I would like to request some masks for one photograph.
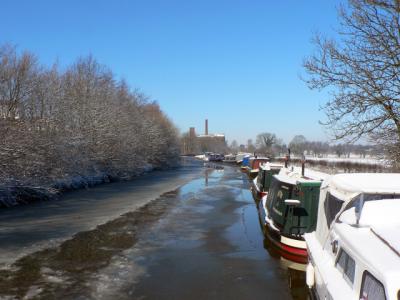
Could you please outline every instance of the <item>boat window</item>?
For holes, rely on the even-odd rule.
[[[374,299],[375,300],[384,300],[386,299],[385,292],[383,284],[367,271],[365,271],[364,270],[362,283],[360,293],[360,300]],[[398,298],[399,300],[399,296],[398,294]]]
[[[346,265],[345,275],[352,283],[354,282],[355,270],[355,263],[354,259],[349,256],[348,255],[347,267]]]
[[[272,207],[273,200],[275,199],[275,196],[279,187],[279,181],[275,178],[273,178],[273,180],[271,184],[271,188],[270,188],[268,193],[267,202],[266,204],[269,209],[273,208]]]
[[[258,186],[262,183],[265,172],[264,174],[265,171],[261,170],[259,170],[257,178],[257,184]]]
[[[328,228],[330,228],[330,226],[335,217],[340,210],[344,202],[344,201],[341,200],[335,197],[328,192],[326,195],[326,199],[324,203],[324,207],[327,223]]]
[[[292,192],[293,186],[285,182],[281,182],[277,177],[273,177],[271,188],[269,190],[266,206],[270,210],[271,216],[275,219],[277,226],[282,226],[284,224],[288,206],[283,202],[287,199],[290,199]]]
[[[343,273],[344,269],[345,271],[346,259],[347,255],[346,254],[344,251],[341,251],[337,260],[336,267]]]
[[[353,284],[354,280],[355,272],[355,263],[354,259],[347,254],[342,248],[339,253],[338,258],[336,264],[337,269],[340,271],[349,282],[349,283]]]
[[[286,206],[284,203],[284,200],[289,199],[291,194],[290,192],[291,190],[291,186],[283,184],[282,184],[278,190],[276,196],[276,201],[274,205],[274,207],[278,210],[282,211]]]
[[[360,194],[356,196],[346,205],[345,210],[347,210],[353,207],[357,207],[360,203],[361,199],[365,202],[370,201],[382,200],[393,199],[398,199],[400,195],[396,194]],[[363,196],[362,198],[360,197]]]

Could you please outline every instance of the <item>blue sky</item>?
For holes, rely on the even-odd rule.
[[[272,132],[288,143],[295,134],[302,134],[311,140],[328,140],[328,135],[317,122],[324,119],[324,113],[318,109],[327,99],[327,94],[309,90],[298,76],[303,73],[302,60],[314,50],[310,40],[315,31],[331,35],[338,22],[336,12],[339,1],[314,0],[264,1],[173,0],[113,1],[27,1],[2,1],[2,12],[0,20],[0,44],[7,43],[16,44],[20,50],[27,49],[38,55],[42,63],[50,65],[57,59],[62,67],[71,63],[78,57],[91,54],[101,63],[108,65],[118,77],[125,78],[132,87],[137,88],[159,102],[162,108],[183,132],[193,125],[199,133],[203,131],[205,118],[209,119],[210,132],[225,133],[229,141],[235,139],[242,143],[262,132]]]

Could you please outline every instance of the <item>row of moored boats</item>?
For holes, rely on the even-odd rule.
[[[259,158],[244,154],[237,159],[243,172],[247,173],[252,182],[251,189],[263,221],[265,233],[268,239],[280,252],[282,256],[295,262],[306,264],[306,280],[313,296],[319,299],[391,299],[400,300],[400,174],[388,173],[351,173],[331,175],[297,167],[270,163],[267,158]]]

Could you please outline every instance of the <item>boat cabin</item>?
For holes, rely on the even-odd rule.
[[[306,245],[303,237],[304,233],[315,230],[317,223],[317,217],[320,188],[323,179],[328,175],[323,173],[307,170],[303,176],[298,168],[291,170],[283,167],[278,174],[272,176],[270,189],[267,196],[262,198],[265,213],[266,229],[267,236],[280,248],[287,252],[296,256],[300,256],[300,261],[305,263],[307,258]]]
[[[314,231],[316,227],[319,193],[322,180],[318,178],[303,177],[298,174],[291,174],[287,172],[281,172],[277,175],[272,176],[271,183],[266,204],[267,207],[275,226],[280,230],[281,234],[289,236],[300,237],[306,232]],[[293,200],[297,200],[296,205],[287,201],[288,199]]]
[[[269,188],[270,188],[273,175],[274,175],[278,174],[283,167],[283,165],[279,164],[275,164],[267,163],[265,164],[260,166],[259,169],[258,174],[253,183],[253,191],[257,192],[255,193],[256,200],[257,200],[266,195],[267,195]]]
[[[229,155],[225,155],[223,161],[223,162],[230,163],[235,163],[236,161],[236,155],[232,154],[227,154]]]
[[[242,160],[242,162],[241,167],[242,171],[247,171],[250,167],[250,159],[253,157],[249,156],[244,156]]]
[[[211,163],[211,161],[218,162],[219,162],[223,161],[224,157],[224,155],[223,154],[215,153],[211,153],[208,155],[208,159]]]
[[[307,271],[307,283],[314,293],[321,299],[400,299],[400,174],[364,173],[356,174],[336,174],[322,184],[320,196],[316,231],[305,235],[310,261]]]
[[[239,152],[238,154],[237,152],[236,158],[236,162],[237,164],[241,164],[243,160],[243,158],[247,156],[252,156],[250,155],[252,154],[248,153]]]
[[[254,179],[258,174],[259,169],[261,165],[268,163],[270,159],[265,157],[252,157],[251,159],[250,157],[249,167],[247,170],[248,174],[251,179]]]

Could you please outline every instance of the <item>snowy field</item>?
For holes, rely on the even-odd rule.
[[[365,158],[358,156],[342,157],[332,156],[322,157],[318,157],[306,156],[306,160],[311,161],[317,161],[338,162],[345,162],[362,164],[373,165],[384,165],[388,163],[386,160],[375,157],[365,157]]]

